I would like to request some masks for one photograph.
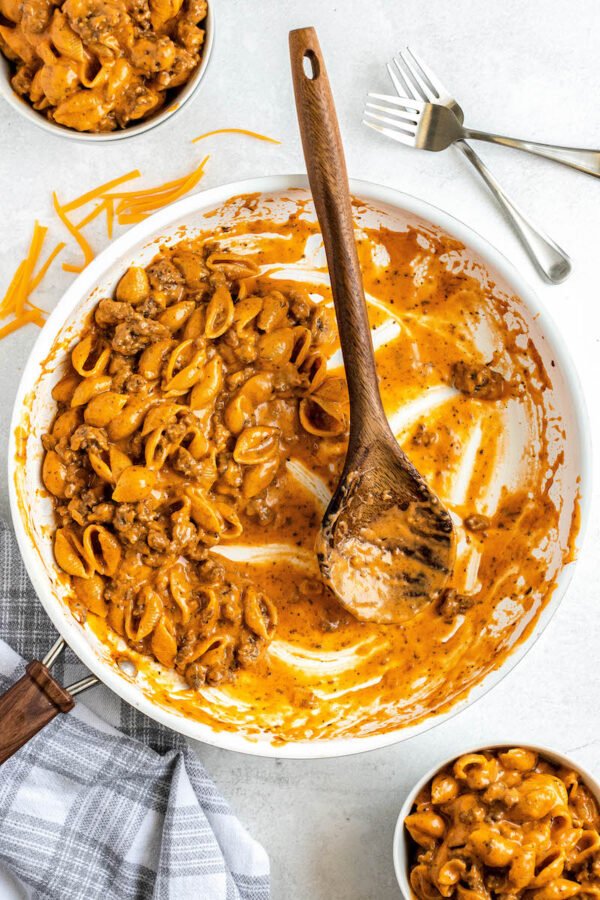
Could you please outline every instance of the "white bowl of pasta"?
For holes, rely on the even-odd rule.
[[[453,590],[406,626],[371,626],[346,616],[320,584],[312,541],[343,461],[348,412],[322,245],[305,176],[275,176],[214,188],[178,202],[127,232],[91,263],[59,302],[34,347],[17,394],[9,454],[11,505],[19,546],[38,596],[56,627],[89,669],[131,705],[184,735],[239,752],[294,758],[338,756],[395,744],[439,723],[483,695],[519,660],[546,625],[566,590],[587,516],[590,468],[587,423],[575,371],[558,333],[526,282],[488,242],[445,213],[405,194],[362,182],[352,182],[361,257],[387,411],[399,440],[453,513],[459,540]],[[503,386],[502,395],[475,395],[457,360],[462,353]],[[65,464],[73,463],[72,485],[65,491]],[[423,647],[422,654],[406,656],[406,645]],[[181,552],[183,538],[196,548]]]
[[[417,784],[403,804],[395,829],[393,852],[395,871],[400,888],[406,900],[428,900],[435,896],[454,897],[461,900],[483,896],[493,898],[508,894],[516,898],[526,895],[543,900],[558,897],[597,897],[600,891],[600,783],[573,760],[559,752],[539,745],[506,743],[471,749],[432,768]]]
[[[18,93],[11,83],[21,58],[19,52],[22,45],[25,62],[40,36],[34,33],[31,45],[20,37],[12,41],[10,36],[20,8],[7,0],[3,9],[0,2],[0,12],[6,13],[1,38],[15,61],[11,61],[0,51],[0,96],[24,118],[48,133],[79,141],[96,143],[126,139],[145,133],[170,119],[193,97],[205,74],[212,52],[215,30],[215,16],[212,1],[186,24],[188,37],[169,42],[168,52],[173,56],[171,72],[140,68],[132,56],[126,66],[122,59],[114,66],[115,75],[111,74],[113,62],[110,52],[105,66],[95,67],[88,75],[75,76],[82,66],[95,59],[93,52],[86,54],[86,31],[76,35],[69,26],[70,19],[57,7],[47,27],[48,41],[42,43],[45,49],[37,63],[39,71],[31,83],[23,78]],[[171,15],[182,7],[180,0],[156,0],[152,16]],[[143,55],[167,40],[157,19],[152,19],[158,29],[156,43],[145,48],[140,44],[140,65],[144,67]],[[42,3],[37,11],[34,2],[31,15],[44,16]],[[114,40],[108,18],[107,42]],[[201,31],[203,36],[200,49],[196,45]],[[165,85],[155,86],[161,77],[165,77]],[[199,7],[203,0],[190,0]],[[49,108],[53,113],[51,118],[45,114]],[[55,121],[54,108],[60,108]],[[91,32],[88,39],[94,44]],[[144,35],[149,34],[144,24]],[[33,30],[39,30],[39,21]]]

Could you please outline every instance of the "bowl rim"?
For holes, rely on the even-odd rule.
[[[536,743],[517,741],[511,742],[502,741],[470,746],[449,756],[432,767],[421,777],[406,797],[400,810],[394,831],[393,842],[393,860],[396,877],[402,894],[405,900],[416,900],[408,879],[408,844],[404,822],[412,807],[415,799],[423,787],[445,766],[466,754],[514,748],[521,748],[534,751],[553,762],[573,768],[591,790],[600,807],[600,781],[571,757],[558,750]]]
[[[414,725],[370,736],[275,744],[266,740],[256,740],[236,732],[214,729],[206,724],[178,716],[148,699],[137,687],[128,683],[93,652],[80,627],[71,616],[65,617],[62,604],[47,591],[36,552],[22,520],[15,482],[17,441],[16,435],[25,398],[39,378],[42,363],[50,352],[57,333],[79,302],[89,295],[107,269],[134,249],[185,217],[220,205],[233,196],[249,193],[275,193],[295,189],[308,190],[307,176],[283,174],[244,180],[214,187],[178,201],[131,228],[102,251],[75,280],[56,305],[33,347],[23,372],[15,400],[9,435],[8,471],[11,514],[20,550],[30,578],[41,602],[54,625],[84,664],[105,684],[124,700],[162,724],[188,737],[222,748],[264,757],[306,759],[344,756],[382,748],[420,734],[446,721],[483,696],[514,668],[539,637],[560,603],[572,578],[574,563],[565,566],[560,573],[552,597],[540,614],[531,633],[498,668],[493,670],[449,709]],[[548,313],[527,282],[506,258],[479,234],[451,215],[427,202],[397,190],[355,179],[349,183],[352,193],[369,202],[380,203],[409,212],[455,236],[501,275],[540,323],[542,332],[552,346],[572,402],[575,425],[573,439],[577,441],[581,462],[579,486],[581,525],[576,543],[580,549],[589,517],[591,461],[589,424],[578,376],[565,344]]]
[[[215,26],[214,5],[217,0],[208,0],[207,15],[205,21],[205,39],[200,64],[190,79],[179,88],[178,92],[168,106],[162,109],[154,116],[130,127],[110,132],[96,133],[82,132],[51,122],[13,91],[9,80],[10,62],[0,51],[0,96],[25,119],[50,134],[70,140],[91,143],[103,143],[129,139],[146,133],[162,124],[177,114],[195,94],[207,70],[211,57],[215,35]]]

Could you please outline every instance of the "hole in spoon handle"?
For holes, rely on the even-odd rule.
[[[319,62],[317,57],[312,49],[307,49],[304,54],[303,59],[303,70],[307,79],[311,80],[315,80],[318,78],[320,71]]]

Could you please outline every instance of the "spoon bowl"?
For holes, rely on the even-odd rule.
[[[451,517],[408,459],[393,437],[391,442],[384,433],[368,447],[360,446],[347,460],[345,471],[324,516],[317,545],[321,573],[342,604],[360,620],[382,623],[398,623],[410,619],[442,591],[452,571],[455,553]]]

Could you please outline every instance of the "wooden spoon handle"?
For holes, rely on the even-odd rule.
[[[375,361],[359,262],[356,247],[346,166],[333,98],[315,28],[304,28],[291,31],[289,37],[291,64],[297,112],[309,181],[324,241],[350,397],[352,423],[359,424],[363,430],[387,424],[380,399]]]

